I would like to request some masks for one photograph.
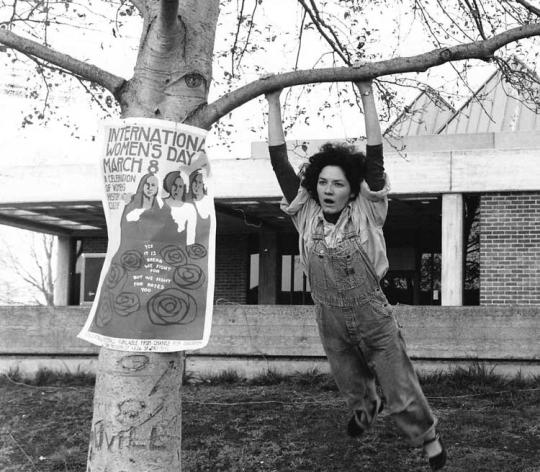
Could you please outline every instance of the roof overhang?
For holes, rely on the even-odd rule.
[[[536,133],[483,133],[477,135],[431,136],[411,137],[404,141],[405,150],[397,153],[392,146],[385,146],[385,168],[390,177],[391,197],[398,200],[425,199],[447,193],[477,193],[511,191],[540,191],[540,136]],[[0,223],[43,232],[69,236],[107,235],[101,199],[102,185],[97,164],[85,163],[77,165],[69,164],[28,166],[3,165],[0,169]],[[292,227],[290,222],[280,210],[281,191],[274,176],[265,145],[253,144],[254,158],[213,160],[212,168],[219,233],[258,232],[262,227],[278,231],[290,231]],[[296,153],[299,142],[289,143],[291,160],[295,166],[304,158]],[[300,145],[302,152],[313,152],[319,142],[307,142],[305,149]]]

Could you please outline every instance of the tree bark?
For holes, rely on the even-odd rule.
[[[184,357],[179,353],[164,354],[146,353],[130,353],[110,350],[102,348],[99,355],[94,400],[94,411],[91,429],[87,472],[129,472],[133,471],[158,472],[176,472],[181,470],[181,396],[182,376],[184,369]]]
[[[102,348],[98,361],[87,472],[181,472],[181,392],[184,363],[183,353],[139,353],[115,351]],[[179,4],[178,0],[162,0],[158,2],[148,0],[140,12],[149,12],[144,18],[144,25],[134,77],[124,86],[118,95],[123,117],[150,117],[190,124],[189,115],[206,102],[212,74],[211,64],[219,4],[218,0],[212,1],[185,0]]]

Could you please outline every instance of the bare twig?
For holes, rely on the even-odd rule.
[[[311,5],[314,13],[318,22],[329,31],[333,38],[335,43],[339,49],[348,59],[346,62],[349,65],[351,65],[351,60],[350,55],[345,46],[341,42],[335,32],[322,18],[315,2],[315,0],[310,0]]]
[[[520,101],[524,106],[535,113],[538,113],[540,109],[540,78],[537,74],[516,58],[514,57],[511,62],[501,58],[496,58],[495,62],[506,81],[513,86],[513,90],[517,91],[517,96],[512,97]]]
[[[538,8],[532,5],[529,1],[525,0],[513,0],[518,3],[528,10],[530,12],[538,16],[540,16],[540,8]]]
[[[90,96],[92,100],[93,101],[98,105],[100,109],[104,112],[110,117],[111,115],[110,111],[106,109],[100,101],[95,95],[95,94],[84,82],[84,81],[77,77],[77,81],[78,80],[80,84]]]
[[[491,116],[477,96],[471,88],[467,81],[462,74],[457,68],[454,63],[450,63],[451,66],[460,80],[461,80],[465,87],[473,94],[474,100],[476,100],[482,109],[491,120]],[[419,5],[424,22],[427,28],[428,28],[433,39],[440,48],[441,44],[432,29],[430,24],[433,20],[427,13],[421,4],[421,2],[417,0],[416,3]]]
[[[140,14],[144,16],[147,13],[146,4],[144,0],[129,0],[131,4],[133,4],[139,12]]]
[[[12,11],[10,22],[14,20],[17,15],[17,8],[18,0],[16,0],[13,2]]]
[[[301,48],[302,44],[303,32],[305,21],[307,15],[307,11],[304,10],[304,14],[303,14],[300,26],[300,28],[298,40],[298,46],[294,70],[298,70],[298,65]]]
[[[241,26],[243,19],[243,15],[245,3],[245,0],[242,0],[240,8],[240,11],[238,16],[237,27],[233,44],[231,51],[231,77],[234,77],[234,72],[235,68],[234,64],[236,47],[238,42],[240,31]]]
[[[463,0],[470,12],[476,25],[482,39],[487,39],[483,26],[481,17],[476,0],[472,0],[472,4],[469,0]]]
[[[441,0],[437,0],[437,3],[441,12],[445,15],[458,30],[468,39],[472,41],[473,39],[461,26],[448,12],[446,6],[444,6],[441,2]]]
[[[35,238],[30,245],[30,255],[32,259],[33,268],[27,267],[15,256],[9,245],[6,245],[7,251],[0,261],[16,274],[22,281],[34,288],[43,296],[47,305],[52,306],[54,302],[54,282],[52,279],[52,262],[54,238],[47,235],[40,235],[40,242],[43,247],[43,255],[38,254],[36,250],[36,242]],[[36,299],[37,304],[41,305],[42,301]],[[44,263],[40,263],[43,259]]]
[[[260,2],[256,1],[254,3],[254,7],[252,11],[250,23],[244,46],[239,56],[238,61],[237,68],[240,68],[241,62],[244,55],[248,46],[250,37],[253,29],[254,23],[254,19],[257,8]]]
[[[43,71],[43,67],[44,67],[40,62],[33,57],[31,56],[26,56],[38,65],[38,72],[44,83],[46,90],[46,92],[44,100],[42,114],[44,115],[46,111],[47,106],[50,93],[50,86],[48,81]]]
[[[45,21],[43,22],[44,28],[44,35],[43,37],[44,45],[48,47],[49,46],[48,41],[48,35],[49,15],[50,8],[49,4],[49,0],[46,1],[45,16]]]
[[[119,29],[119,22],[118,17],[119,19],[120,12],[127,0],[121,0],[120,4],[116,10],[115,18],[114,22],[116,27],[117,32]]]
[[[313,22],[315,26],[321,35],[327,42],[335,52],[344,62],[346,64],[350,65],[350,61],[349,59],[340,48],[327,34],[323,29],[319,20],[316,15],[309,7],[304,0],[298,0],[304,9],[308,14]]]
[[[434,43],[439,46],[443,46],[442,45],[437,35],[433,29],[432,25],[435,25],[444,30],[447,35],[453,39],[457,40],[443,25],[432,16],[429,13],[420,0],[415,0],[415,4],[417,5],[422,18],[423,22],[425,26],[428,30],[430,35],[433,39]],[[459,29],[469,41],[474,41],[474,38],[467,34],[460,28]],[[444,6],[440,6],[443,11],[445,10]]]
[[[258,96],[268,91],[298,85],[313,83],[355,81],[370,80],[377,77],[410,72],[421,72],[433,67],[450,62],[471,59],[491,60],[495,51],[507,44],[517,40],[540,35],[540,23],[533,23],[508,30],[486,40],[473,42],[444,48],[440,48],[414,56],[396,58],[365,64],[359,67],[347,67],[303,70],[273,75],[267,78],[256,80],[220,98],[214,102],[202,108],[191,117],[190,123],[204,128],[208,128],[219,119],[237,107]]]

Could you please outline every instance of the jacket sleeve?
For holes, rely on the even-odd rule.
[[[288,159],[287,149],[285,144],[274,146],[269,146],[269,150],[272,167],[276,176],[285,199],[290,203],[295,199],[300,185],[300,180]]]
[[[366,145],[366,173],[365,180],[372,191],[377,191],[382,190],[385,186],[385,176],[384,165],[383,150],[382,143],[378,145]]]

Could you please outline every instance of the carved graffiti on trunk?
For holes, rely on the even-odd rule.
[[[174,438],[167,434],[161,426],[154,426],[147,428],[137,427],[133,426],[127,429],[113,432],[112,428],[108,428],[103,420],[94,423],[91,431],[90,448],[90,455],[95,451],[100,451],[104,449],[110,452],[115,452],[131,449],[141,449],[153,451],[167,448],[168,443]]]

